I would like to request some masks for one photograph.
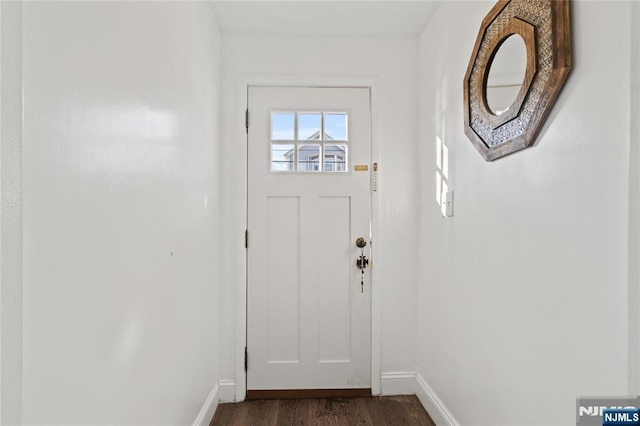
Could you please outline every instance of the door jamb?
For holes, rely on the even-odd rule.
[[[234,138],[238,144],[238,154],[235,158],[235,178],[244,192],[240,208],[243,214],[237,216],[237,222],[233,225],[242,235],[247,227],[248,187],[247,174],[248,136],[245,130],[245,114],[248,104],[248,90],[250,86],[291,87],[358,88],[368,88],[370,92],[370,168],[373,172],[373,163],[379,163],[380,144],[379,127],[378,78],[374,76],[356,77],[319,77],[297,76],[251,75],[243,75],[238,78],[237,91],[237,110],[235,115],[238,119]],[[247,252],[243,244],[238,244],[238,260],[236,266],[238,281],[236,285],[236,333],[234,353],[235,367],[235,402],[245,401],[247,375],[244,368],[245,350],[247,343]],[[371,395],[381,395],[381,298],[382,294],[379,268],[371,268]],[[371,191],[371,236],[380,236],[379,223],[379,201],[377,192]],[[373,263],[379,253],[372,238],[370,256]]]

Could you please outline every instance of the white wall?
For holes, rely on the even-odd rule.
[[[221,325],[221,378],[236,380],[236,323],[230,319],[236,318],[237,291],[244,283],[243,267],[244,257],[243,235],[244,229],[246,181],[242,174],[244,134],[243,112],[245,108],[246,88],[241,86],[241,81],[265,81],[282,85],[304,82],[359,81],[375,81],[374,99],[377,109],[374,124],[375,161],[380,162],[380,191],[378,195],[379,208],[374,214],[379,222],[379,235],[374,236],[377,253],[375,264],[379,281],[372,284],[381,287],[380,310],[381,372],[415,371],[415,286],[416,280],[417,168],[415,140],[417,121],[417,40],[413,38],[357,38],[285,37],[262,35],[229,34],[223,37],[223,100],[224,104],[222,149],[221,158],[226,158],[221,167],[223,179],[221,220],[224,225],[222,232]]]
[[[443,2],[420,38],[420,153],[421,239],[418,300],[418,371],[461,424],[574,424],[577,395],[625,395],[628,391],[628,302],[630,98],[630,2],[572,2],[574,68],[541,134],[535,147],[487,164],[463,134],[462,81],[481,21],[494,2]],[[441,218],[435,199],[435,138],[441,136],[450,149],[451,185],[455,191],[455,218]]]
[[[629,374],[629,394],[633,395],[640,394],[640,257],[640,148],[637,144],[640,140],[640,122],[633,117],[639,117],[640,111],[640,4],[632,1],[631,8],[631,26],[630,73],[631,77],[630,110],[631,123],[630,128],[629,164],[630,168],[629,177],[630,204],[629,211],[629,335],[629,358],[628,362]]]
[[[23,420],[24,424],[191,424],[217,379],[218,333],[217,291],[218,159],[220,35],[210,6],[203,2],[25,2],[24,7],[24,130],[23,149],[24,223],[24,328]]]
[[[21,161],[22,119],[22,34],[21,30],[22,14],[22,4],[18,2],[1,2],[0,61],[1,121],[0,142],[1,172],[0,184],[1,190],[0,246],[2,247],[0,259],[0,324],[1,328],[0,353],[0,424],[18,424],[20,420],[21,406],[22,374],[21,360],[22,354],[22,268],[23,264],[22,225]]]

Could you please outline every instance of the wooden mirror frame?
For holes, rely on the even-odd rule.
[[[533,145],[557,97],[572,66],[569,0],[499,0],[482,22],[464,80],[464,131],[475,147],[488,162]],[[487,81],[492,62],[502,43],[513,34],[521,35],[525,43],[527,54],[527,62],[524,80],[516,99],[506,111],[499,115],[492,112],[487,102]]]

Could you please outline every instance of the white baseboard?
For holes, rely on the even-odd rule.
[[[414,372],[392,372],[381,374],[381,391],[382,395],[417,395],[422,404],[436,424],[439,426],[459,426],[459,424],[434,391],[426,382],[421,375]],[[201,410],[192,426],[207,426],[212,418],[219,402],[235,402],[235,380],[219,380],[210,393]]]
[[[459,426],[459,424],[431,387],[425,381],[420,374],[415,374],[416,390],[416,394],[435,424],[439,426]]]
[[[235,391],[235,380],[218,380],[219,390],[220,402],[236,402]]]
[[[381,374],[381,395],[385,396],[398,395],[416,395],[416,372],[390,372]]]
[[[207,426],[209,425],[218,405],[220,399],[219,396],[219,392],[220,386],[216,383],[213,387],[209,394],[196,418],[193,423],[193,426]]]

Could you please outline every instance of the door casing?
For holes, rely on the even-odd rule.
[[[235,402],[245,401],[246,395],[246,383],[247,377],[244,367],[245,350],[247,343],[247,252],[244,246],[244,234],[247,227],[247,196],[248,192],[247,167],[248,150],[245,126],[245,114],[248,104],[248,90],[250,86],[345,88],[366,88],[370,89],[371,157],[371,171],[373,163],[378,163],[377,191],[371,193],[371,260],[377,265],[371,269],[371,391],[373,395],[381,395],[381,300],[380,265],[385,265],[377,257],[376,239],[379,234],[379,213],[380,174],[383,167],[379,158],[380,149],[379,126],[379,113],[377,91],[378,81],[377,77],[322,77],[255,75],[243,75],[238,78],[236,113],[237,121],[234,132],[238,150],[233,161],[234,178],[243,189],[241,209],[244,214],[236,216],[238,220],[233,225],[237,232],[236,269],[238,280],[236,284],[236,317],[234,359],[235,363]]]

